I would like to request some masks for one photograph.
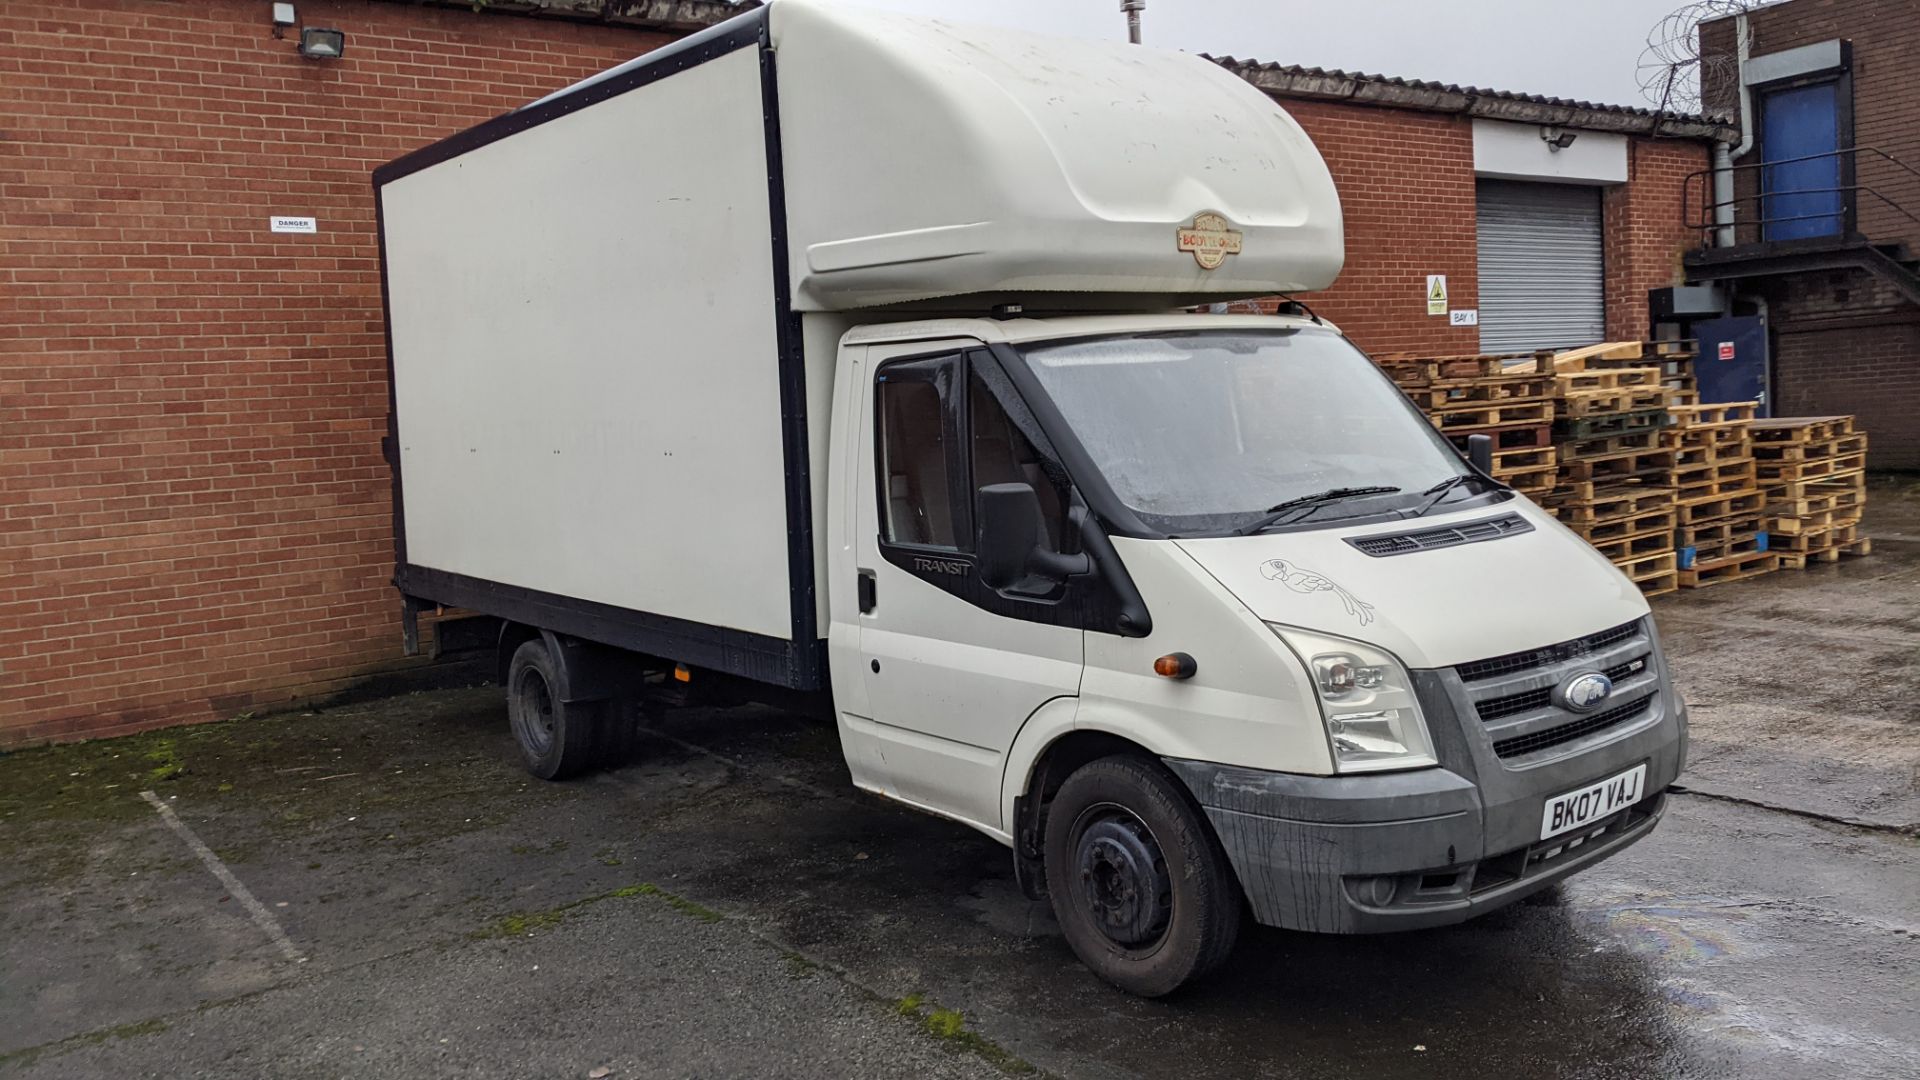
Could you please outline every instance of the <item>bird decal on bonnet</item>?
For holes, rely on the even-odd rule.
[[[1348,613],[1356,617],[1363,627],[1373,621],[1373,606],[1362,601],[1345,589],[1324,576],[1281,559],[1271,559],[1262,563],[1260,569],[1265,578],[1281,582],[1296,593],[1307,594],[1330,592],[1340,600]]]

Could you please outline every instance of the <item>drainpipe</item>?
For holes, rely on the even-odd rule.
[[[1713,186],[1715,234],[1715,247],[1725,248],[1735,245],[1733,159],[1749,153],[1754,145],[1754,135],[1750,92],[1745,80],[1745,68],[1750,57],[1751,42],[1748,15],[1743,12],[1736,17],[1737,79],[1738,85],[1739,117],[1742,137],[1736,148],[1723,141],[1715,143],[1713,164],[1714,168]]]
[[[1141,13],[1146,6],[1146,0],[1121,0],[1120,7],[1127,19],[1130,44],[1141,45]]]

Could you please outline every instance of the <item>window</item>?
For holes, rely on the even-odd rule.
[[[1022,433],[976,371],[969,373],[965,415],[960,414],[951,388],[958,376],[959,358],[903,361],[884,367],[878,378],[878,433],[885,489],[882,507],[882,538],[889,543],[963,551],[972,551],[970,516],[976,490],[991,483],[1026,482],[1038,493],[1047,535],[1058,549],[1065,533],[1065,495],[1049,476],[1033,443]],[[955,431],[965,422],[969,432],[964,456],[949,453]]]
[[[1329,489],[1379,486],[1394,489],[1373,500],[1329,507],[1313,517],[1314,523],[1421,504],[1426,488],[1467,472],[1459,456],[1410,406],[1405,396],[1359,350],[1336,332],[1304,329],[1273,331],[1215,330],[1035,343],[1022,348],[1028,365],[1119,499],[1150,529],[1183,534],[1223,532],[1248,524],[1280,502]],[[1474,496],[1462,489],[1452,497],[1456,503]]]
[[[877,411],[882,460],[880,473],[884,484],[882,523],[883,538],[891,543],[959,550],[959,530],[955,521],[949,435],[954,422],[946,403],[946,388],[951,384],[957,360],[948,358],[889,365],[877,379]]]
[[[1006,411],[975,370],[969,377],[969,413],[971,440],[972,492],[991,484],[1023,482],[1032,486],[1038,495],[1044,524],[1054,550],[1063,550],[1065,502],[1059,489],[1048,476],[1031,441],[1016,428]]]

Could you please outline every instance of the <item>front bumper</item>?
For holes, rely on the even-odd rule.
[[[1457,684],[1433,672],[1415,673],[1442,767],[1404,772],[1322,777],[1260,771],[1207,762],[1165,759],[1206,811],[1260,923],[1291,929],[1335,933],[1370,933],[1453,924],[1517,900],[1628,847],[1651,831],[1665,811],[1667,790],[1685,765],[1686,710],[1665,678],[1647,719],[1578,746],[1572,753],[1519,765],[1500,758]],[[1548,799],[1645,763],[1647,795],[1638,803],[1573,833],[1538,840],[1542,808]]]

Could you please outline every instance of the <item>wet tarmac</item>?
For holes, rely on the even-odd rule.
[[[1920,711],[1920,485],[1879,496],[1872,558],[1659,600],[1654,606],[1695,712],[1695,764],[1654,836],[1545,897],[1451,929],[1357,939],[1253,930],[1217,979],[1168,1001],[1133,1000],[1092,979],[1069,953],[1045,907],[1018,895],[1004,850],[981,836],[852,791],[830,728],[760,707],[665,713],[634,764],[567,784],[543,785],[519,772],[496,689],[442,690],[326,711],[175,730],[0,759],[0,1076],[501,1076],[988,1076],[1029,1071],[1088,1077],[1914,1077],[1920,1057]],[[138,793],[151,789],[257,904],[257,913]]]

